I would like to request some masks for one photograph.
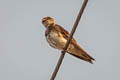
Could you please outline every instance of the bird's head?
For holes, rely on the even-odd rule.
[[[50,26],[51,25],[52,25],[56,24],[53,18],[49,17],[45,17],[42,19],[42,23],[46,28]]]

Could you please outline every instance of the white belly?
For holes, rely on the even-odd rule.
[[[50,45],[51,46],[58,49],[62,50],[64,47],[67,40],[64,38],[60,36],[56,33],[52,31],[47,35],[47,37],[46,38],[48,42]]]

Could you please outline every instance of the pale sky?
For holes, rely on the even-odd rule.
[[[44,16],[48,16],[53,17],[56,21],[56,23],[62,26],[70,32],[83,1],[84,0],[0,0],[0,80],[49,80],[52,74],[57,63],[58,59],[60,55],[60,51],[52,48],[49,46],[46,40],[44,35],[45,31],[45,29],[41,22],[41,20]],[[57,75],[55,80],[120,80],[120,57],[120,8],[120,1],[118,0],[89,0],[89,1],[81,20],[76,31],[74,36],[76,40],[79,44],[85,50],[92,56],[97,60],[93,63],[95,64],[90,64],[87,62],[83,61],[68,54],[66,54],[61,67]]]

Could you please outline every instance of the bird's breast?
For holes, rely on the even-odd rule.
[[[46,37],[47,40],[50,45],[55,48],[59,49],[63,49],[67,40],[63,37],[62,37],[60,33],[58,32],[51,31]]]

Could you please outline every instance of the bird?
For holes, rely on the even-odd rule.
[[[56,23],[54,19],[54,18],[47,16],[46,16],[42,18],[42,23],[46,29],[45,34],[46,39],[50,46],[54,48],[62,51],[63,50],[68,39],[70,35],[70,33],[61,26],[57,24]],[[88,54],[84,49],[83,51],[83,47],[82,49],[74,38],[72,38],[70,43],[66,51],[68,53],[71,55],[76,57],[84,61],[86,61],[92,64],[93,64],[93,62],[95,59]]]

